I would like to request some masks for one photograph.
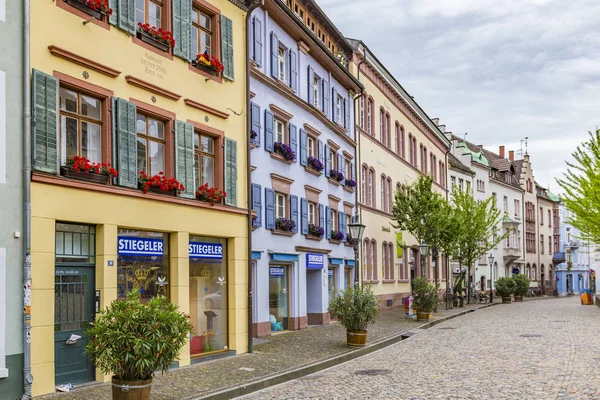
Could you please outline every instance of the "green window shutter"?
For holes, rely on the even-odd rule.
[[[118,27],[131,34],[135,36],[136,30],[135,5],[135,0],[118,0],[117,15],[117,19]]]
[[[136,105],[120,98],[112,98],[112,105],[113,133],[115,145],[114,149],[116,153],[115,159],[118,172],[117,184],[123,186],[133,188],[138,188],[137,155],[136,118]]]
[[[109,0],[109,6],[113,11],[113,12],[109,17],[109,23],[116,26],[118,25],[118,6],[119,0]]]
[[[58,79],[34,69],[32,76],[32,96],[33,120],[32,139],[33,143],[32,154],[33,169],[56,174],[59,172],[58,130],[58,107],[59,85]]]
[[[222,63],[224,67],[223,76],[227,79],[234,81],[234,64],[233,41],[233,35],[232,20],[228,18],[221,14],[221,45]]]
[[[194,198],[195,194],[194,159],[194,129],[192,124],[176,120],[175,123],[175,176],[178,181],[185,186],[185,190],[182,194],[182,197]]]
[[[191,48],[191,32],[192,24],[191,20],[192,4],[192,0],[173,0],[173,16],[172,20],[173,26],[173,34],[176,44],[173,50],[174,54],[175,55],[189,61],[192,59]]]
[[[225,138],[225,170],[224,176],[226,196],[225,201],[225,205],[237,206],[237,142],[234,140],[229,138]]]

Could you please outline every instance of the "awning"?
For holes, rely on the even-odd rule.
[[[272,253],[272,261],[290,262],[294,262],[299,260],[299,259],[298,255],[294,254],[278,253]]]
[[[355,265],[355,260],[346,260],[346,265],[349,266],[354,267]]]
[[[332,265],[342,265],[344,264],[344,260],[340,258],[334,258],[330,257],[329,260],[329,264]]]
[[[256,251],[252,251],[252,260],[260,260],[262,256],[262,252]]]

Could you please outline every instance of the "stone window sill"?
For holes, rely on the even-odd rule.
[[[386,284],[395,283],[397,282],[393,279],[385,279],[381,281],[383,282],[381,283]]]
[[[306,239],[316,241],[320,241],[324,238],[321,236],[322,237],[311,235],[306,235]]]
[[[306,172],[307,172],[313,175],[318,177],[322,176],[322,172],[319,172],[312,168],[307,166],[304,167],[304,168]]]
[[[274,229],[276,230],[272,230],[272,234],[274,235],[278,235],[282,236],[291,237],[295,234],[294,232],[290,232],[278,230]]]
[[[377,280],[368,280],[367,279],[363,280],[363,283],[374,284],[376,284],[380,282]]]
[[[356,192],[355,191],[353,187],[345,186],[344,185],[344,190],[347,192],[352,193]]]
[[[328,178],[329,183],[335,186],[339,187],[340,185],[340,183],[336,180],[332,178]]]
[[[271,158],[275,159],[284,163],[290,165],[294,164],[294,161],[291,161],[287,160],[281,155],[275,152],[271,152],[270,154]]]
[[[341,242],[342,241],[331,239],[329,239],[329,243],[334,244],[340,244]]]

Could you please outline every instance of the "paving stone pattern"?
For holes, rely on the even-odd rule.
[[[263,343],[254,346],[254,353],[205,362],[173,370],[163,376],[159,375],[154,378],[151,400],[159,400],[192,399],[229,388],[242,385],[303,366],[312,364],[353,350],[346,345],[345,329],[335,322],[328,325],[311,327],[300,331],[293,331],[274,335],[259,341]],[[373,343],[420,326],[424,323],[407,319],[403,310],[398,310],[382,312],[377,322],[369,328],[369,343]],[[59,393],[42,397],[46,399],[75,400],[111,400],[111,390],[109,384],[98,384],[87,387],[78,388],[68,393]],[[432,315],[433,320],[480,307],[480,305],[467,305],[463,308],[447,310],[441,304],[439,312]]]
[[[409,400],[442,399],[532,399],[600,399],[600,381],[596,372],[600,359],[600,311],[598,307],[581,305],[578,297],[498,305],[441,323],[409,339],[349,362],[243,397],[244,400],[257,399],[405,399]],[[365,370],[389,370],[389,374],[364,375]]]

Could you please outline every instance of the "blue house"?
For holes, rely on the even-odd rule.
[[[587,289],[592,290],[590,278],[590,271],[593,260],[593,251],[594,245],[581,239],[579,231],[568,222],[570,212],[565,206],[560,205],[559,211],[560,219],[560,254],[555,254],[554,258],[564,260],[556,267],[556,285],[559,295],[565,295],[568,291],[577,294]]]
[[[248,25],[249,38],[251,109],[251,133],[252,205],[254,210],[252,244],[253,265],[252,333],[255,338],[278,331],[302,329],[315,324],[329,323],[328,305],[335,292],[352,284],[354,273],[354,251],[346,241],[347,227],[356,209],[356,146],[354,126],[354,101],[361,91],[361,85],[348,69],[352,48],[323,12],[311,2],[270,0],[253,12]]]

